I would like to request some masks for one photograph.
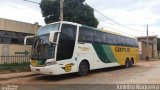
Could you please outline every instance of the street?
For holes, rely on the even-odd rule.
[[[75,74],[70,74],[55,76],[44,75],[40,75],[29,72],[25,72],[26,74],[28,73],[28,75],[26,76],[21,75],[16,77],[10,78],[6,78],[9,77],[7,74],[3,75],[2,73],[4,79],[3,80],[1,76],[0,83],[5,84],[160,84],[160,61],[144,61],[146,62],[141,62],[135,65],[134,67],[130,68],[118,67],[102,69],[90,71],[90,73],[89,74],[85,76],[81,76],[81,77],[74,73]],[[12,76],[16,76],[17,73],[13,73]],[[21,74],[23,74],[22,72]]]

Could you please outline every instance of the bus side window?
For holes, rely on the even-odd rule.
[[[94,42],[97,43],[105,43],[105,34],[103,32],[95,31],[94,34]]]
[[[78,41],[81,42],[92,43],[93,41],[93,31],[86,28],[80,27],[79,33],[79,37]]]

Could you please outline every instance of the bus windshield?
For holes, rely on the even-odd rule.
[[[32,57],[31,55],[32,60],[45,60],[50,58],[54,58],[55,46],[54,44],[49,43],[48,37],[49,39],[49,34],[44,34],[46,35],[43,35],[35,37],[34,42],[32,49]]]
[[[58,31],[59,29],[60,23],[55,23],[57,24],[52,24],[44,26],[39,29],[37,34],[38,36],[49,33],[52,31]]]
[[[49,42],[49,33],[52,31],[58,31],[59,29],[60,23],[55,23],[57,24],[52,24],[41,27],[38,31],[37,35],[34,39],[34,43],[32,47],[32,52],[31,59],[34,60],[44,60],[52,58],[54,58],[55,46],[54,44]]]

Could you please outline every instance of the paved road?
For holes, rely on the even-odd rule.
[[[41,75],[35,74],[31,72],[18,73],[6,74],[0,74],[0,83],[3,85],[1,86],[7,88],[5,87],[17,88],[17,83],[18,85],[18,89],[13,89],[16,90],[83,90],[118,90],[116,89],[121,87],[118,86],[118,88],[117,85],[122,84],[160,84],[160,61],[150,61],[146,62],[141,62],[131,68],[127,68],[119,67],[109,68],[91,71],[87,76],[80,77],[75,74],[70,74],[57,76],[53,76]],[[158,90],[160,89],[160,85],[157,86],[153,87],[152,88],[152,89],[147,89],[148,90]],[[0,88],[0,90],[8,90],[10,89],[6,89]],[[140,89],[143,90],[145,90],[145,88]],[[155,87],[158,89],[153,89]],[[113,84],[115,85],[110,85]],[[12,86],[7,86],[10,85]],[[145,86],[140,86],[143,87]],[[123,89],[118,89],[121,90]]]
[[[141,62],[134,66],[135,67],[129,68],[125,68],[119,67],[103,69],[91,71],[87,76],[80,77],[75,74],[62,75],[58,76],[37,75],[34,74],[29,72],[28,73],[32,74],[30,75],[26,74],[29,76],[23,77],[22,76],[20,77],[12,78],[4,80],[0,80],[0,83],[6,83],[23,84],[60,84],[160,84],[160,61],[151,61],[147,62]],[[5,75],[6,77],[8,76],[6,75]],[[14,73],[13,75],[15,76]]]

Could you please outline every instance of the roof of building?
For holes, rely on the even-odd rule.
[[[153,36],[148,36],[148,38],[157,38],[159,36],[157,35],[151,35]],[[147,38],[147,36],[138,36],[140,37],[136,37],[139,39]]]

